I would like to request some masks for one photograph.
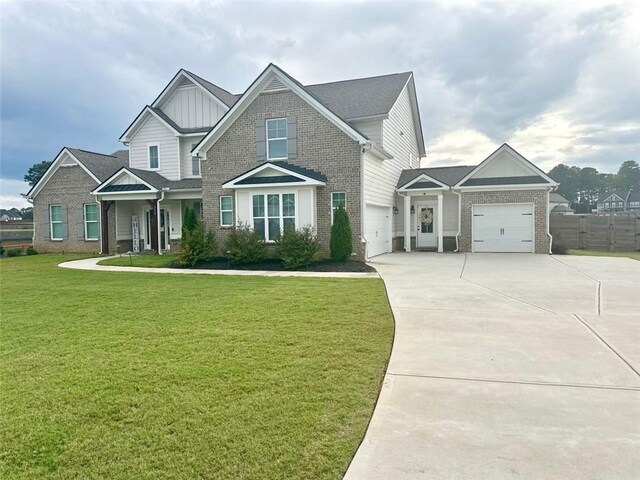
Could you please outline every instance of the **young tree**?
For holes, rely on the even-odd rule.
[[[348,214],[342,205],[334,211],[334,221],[331,229],[330,244],[330,255],[333,260],[342,261],[348,261],[353,251],[352,240],[352,236]]]
[[[24,180],[32,187],[37,183],[44,174],[51,164],[51,161],[43,161],[33,165],[29,168],[27,173],[24,177]]]

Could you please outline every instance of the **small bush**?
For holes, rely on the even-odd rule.
[[[551,250],[552,254],[563,255],[567,254],[567,250],[563,243],[555,239],[553,241]]]
[[[217,250],[217,244],[214,232],[210,229],[207,229],[203,221],[202,223],[197,223],[193,230],[183,229],[183,234],[180,247],[180,251],[176,261],[183,266],[194,266],[195,264],[210,261],[215,258]]]
[[[286,229],[276,238],[276,254],[282,260],[283,264],[286,269],[293,269],[306,267],[320,260],[322,256],[319,244],[311,228],[307,226],[299,230],[291,228]]]
[[[256,232],[247,225],[241,225],[232,229],[229,233],[225,242],[225,248],[226,256],[232,264],[252,264],[262,262],[267,256],[267,248],[265,243]]]
[[[333,260],[340,261],[345,261],[349,260],[353,251],[352,240],[352,236],[348,214],[344,208],[341,206],[335,211],[333,224],[331,229],[330,246],[330,255]]]
[[[186,207],[183,215],[182,228],[181,234],[183,238],[187,234],[193,232],[197,227],[199,223],[195,210],[190,207]]]
[[[22,250],[20,249],[8,249],[6,252],[6,256],[9,257],[16,257],[22,255]]]
[[[38,252],[35,248],[31,247],[28,247],[25,252],[27,256],[28,255],[37,255],[38,253]]]
[[[5,252],[5,248],[3,247],[1,243],[0,244],[0,257],[4,256]]]

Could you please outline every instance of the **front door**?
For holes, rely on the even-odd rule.
[[[169,211],[160,208],[160,250],[167,250],[169,245],[169,236],[170,224]],[[144,245],[147,250],[151,249],[151,210],[145,210],[145,238]]]
[[[437,247],[437,238],[436,217],[437,207],[425,205],[418,205],[416,210],[417,220],[416,218],[417,232],[417,247]]]

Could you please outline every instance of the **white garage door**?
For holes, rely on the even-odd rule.
[[[473,205],[473,252],[533,252],[534,227],[533,204],[504,204],[502,205]]]
[[[367,256],[371,257],[385,253],[391,252],[391,208],[366,204],[365,231],[365,235],[367,242]]]

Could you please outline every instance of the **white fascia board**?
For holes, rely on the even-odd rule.
[[[426,180],[440,185],[442,189],[449,189],[450,187],[428,175],[423,173],[396,190],[400,191],[404,191],[408,189],[412,185],[422,180]],[[426,189],[419,189],[422,190],[428,190]],[[437,187],[432,187],[435,189]],[[412,190],[417,190],[416,188]]]
[[[461,192],[481,192],[485,191],[522,190],[551,190],[553,187],[553,185],[545,184],[517,184],[513,185],[497,185],[475,186],[460,187],[458,186],[451,188]]]
[[[463,183],[477,174],[495,159],[497,155],[506,150],[513,154],[515,158],[526,166],[534,169],[536,173],[547,181],[552,186],[558,186],[559,184],[552,179],[535,165],[520,154],[509,145],[505,143],[498,148],[455,185],[454,188],[466,188],[461,186]]]
[[[230,108],[207,89],[195,78],[182,68],[179,71],[154,101],[151,106],[159,108],[159,105],[163,104],[167,98],[173,93],[173,88],[181,78],[186,78],[203,91],[206,95],[217,103],[226,110]]]
[[[91,191],[91,194],[98,195],[103,195],[123,193],[125,192],[111,192],[101,193],[100,189],[111,184],[117,178],[125,173],[133,177],[141,183],[151,189],[144,191],[139,191],[140,193],[144,192],[148,193],[149,191],[154,192],[160,191],[142,179],[134,173],[127,169],[127,167],[122,167],[104,182],[97,187]],[[132,190],[125,193],[133,194]]]
[[[233,185],[225,184],[221,187],[224,189],[258,189],[282,187],[292,187],[313,186],[311,187],[326,186],[325,182],[315,180],[313,181],[287,182],[277,183],[259,184]]]
[[[323,115],[332,123],[354,140],[363,145],[372,143],[343,120],[329,110],[319,102],[295,82],[274,65],[270,64],[241,97],[196,147],[191,153],[200,154],[206,159],[206,151],[208,146],[218,140],[222,135],[255,99],[266,85],[275,77],[276,77],[290,89]]]
[[[158,198],[158,192],[141,191],[137,192],[116,192],[98,193],[92,194],[96,196],[96,201],[105,200],[118,200],[122,201],[127,200],[149,200]]]
[[[79,166],[98,184],[100,184],[100,180],[69,151],[67,147],[64,147],[56,157],[50,166],[36,184],[31,189],[26,196],[27,199],[34,199],[40,191],[58,169],[63,161],[65,153],[67,155]]]
[[[371,147],[369,151],[372,155],[380,159],[381,160],[391,160],[395,157],[390,153],[377,144],[371,143]]]
[[[277,165],[268,162],[251,170],[240,176],[236,177],[222,185],[222,188],[226,189],[241,188],[254,188],[259,185],[267,186],[298,185],[323,186],[325,182],[320,181]],[[288,182],[284,184],[258,184],[236,185],[238,182],[251,177],[267,169],[272,169],[284,174],[294,176],[300,178],[302,182]]]

